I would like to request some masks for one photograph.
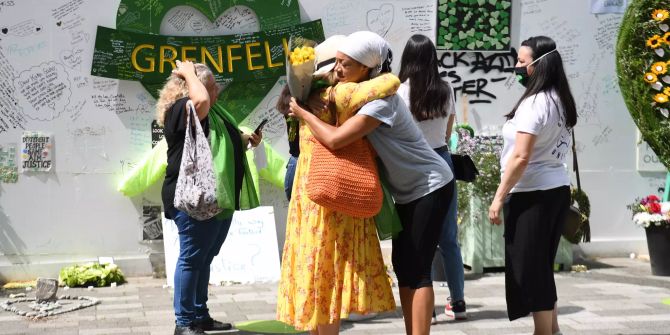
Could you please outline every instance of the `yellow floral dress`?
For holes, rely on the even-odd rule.
[[[319,325],[331,324],[353,312],[362,314],[395,310],[396,305],[385,269],[373,218],[361,219],[330,210],[311,201],[307,195],[306,186],[313,144],[311,140],[313,136],[308,126],[301,122],[300,131],[300,151],[288,213],[285,244],[283,250],[280,282],[278,292],[277,319],[300,330],[314,330]],[[335,95],[338,117],[340,124],[353,115],[366,102],[394,94],[399,86],[399,79],[390,73],[362,83],[343,83],[335,87]],[[332,123],[325,115],[324,121]]]

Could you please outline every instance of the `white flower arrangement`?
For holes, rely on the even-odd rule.
[[[653,225],[660,226],[666,224],[670,221],[670,217],[666,214],[662,214],[654,213],[653,214],[645,212],[638,212],[633,217],[633,221],[636,225],[641,227],[646,228]],[[668,205],[670,208],[670,203]]]

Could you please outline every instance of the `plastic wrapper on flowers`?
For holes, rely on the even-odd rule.
[[[287,82],[291,95],[297,100],[303,102],[308,98],[310,92],[314,71],[315,73],[315,57],[314,48],[317,42],[300,37],[291,37],[289,41],[289,50],[286,61]]]

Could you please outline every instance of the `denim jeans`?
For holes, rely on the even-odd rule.
[[[284,186],[285,191],[287,199],[290,201],[294,179],[297,163],[298,157],[292,156],[292,154],[289,158],[286,168],[287,169],[285,177]]]
[[[174,297],[173,301],[177,326],[184,327],[188,326],[195,320],[208,319],[209,315],[207,305],[208,287],[210,275],[210,265],[214,257],[218,254],[231,226],[232,217],[221,221],[215,217],[204,221],[197,221],[180,210],[173,219],[178,229],[180,247],[180,251],[175,270],[174,281]]]
[[[442,257],[444,270],[452,301],[464,300],[464,269],[460,247],[458,243],[457,206],[457,190],[455,186],[451,200],[448,206],[448,211],[439,240],[438,245]],[[441,150],[437,152],[448,164],[452,171],[454,167],[449,150]]]

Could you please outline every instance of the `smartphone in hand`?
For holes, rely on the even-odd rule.
[[[265,120],[264,118],[254,131],[255,134],[260,134],[260,133],[265,125],[269,120],[266,118]]]

